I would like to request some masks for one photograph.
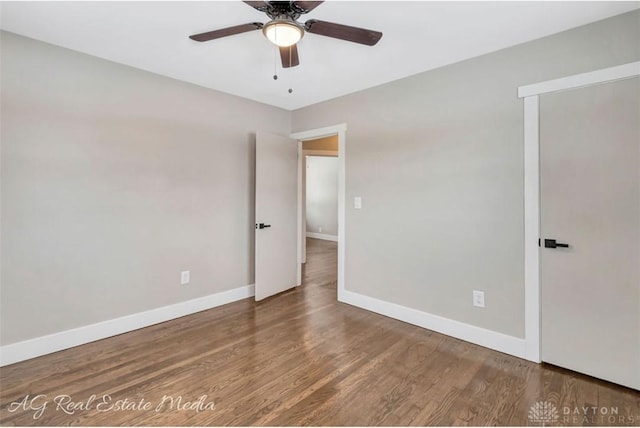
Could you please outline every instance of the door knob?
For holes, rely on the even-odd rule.
[[[269,228],[271,227],[271,225],[262,223],[258,223],[260,224],[256,224],[256,229],[260,229]]]
[[[557,242],[555,239],[545,239],[544,242],[544,247],[547,248],[569,248],[569,244]]]

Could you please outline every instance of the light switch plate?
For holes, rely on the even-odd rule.
[[[485,307],[484,292],[475,290],[473,292],[473,305],[477,307],[483,308]]]
[[[189,284],[190,280],[190,271],[182,271],[181,274],[181,285],[184,285]]]

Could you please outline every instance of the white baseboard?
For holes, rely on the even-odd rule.
[[[343,290],[339,297],[339,301],[367,310],[450,336],[488,348],[521,358],[526,359],[525,346],[525,340],[461,322],[417,310],[349,291]]]
[[[203,297],[119,318],[40,337],[0,347],[0,366],[4,366],[135,330],[247,298],[251,297],[255,294],[254,285],[250,285]],[[415,325],[518,357],[526,359],[525,350],[525,340],[457,321],[424,312],[342,289],[339,297],[339,301]]]
[[[142,328],[240,300],[254,296],[255,292],[255,285],[248,285],[203,297],[126,316],[44,336],[0,347],[0,366],[4,366],[102,339]]]
[[[338,236],[334,235],[321,234],[321,233],[306,232],[306,237],[311,238],[325,240],[333,241],[337,242],[338,240]]]

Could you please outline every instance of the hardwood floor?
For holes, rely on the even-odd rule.
[[[336,302],[336,243],[309,239],[308,260],[304,270],[304,285],[257,304],[249,299],[104,340],[16,364],[0,369],[0,424],[5,425],[332,425],[542,425],[528,419],[530,408],[540,401],[556,407],[558,420],[554,422],[550,406],[538,410],[537,418],[548,417],[544,425],[640,425],[640,393],[558,368],[538,365],[385,317]]]

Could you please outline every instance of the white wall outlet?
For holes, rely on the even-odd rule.
[[[473,292],[473,305],[477,307],[484,308],[485,306],[485,299],[484,292],[475,290]]]
[[[322,227],[318,227],[318,233],[322,233]]]
[[[356,196],[355,198],[354,196],[354,208],[357,209],[361,209],[362,207],[362,199],[360,196]]]
[[[181,274],[181,285],[184,285],[189,284],[190,280],[190,271],[182,271]]]

